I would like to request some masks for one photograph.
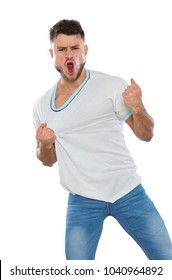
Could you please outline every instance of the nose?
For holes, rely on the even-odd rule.
[[[66,57],[69,58],[73,57],[73,51],[69,48],[67,48],[66,51]]]

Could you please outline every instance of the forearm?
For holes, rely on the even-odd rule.
[[[133,112],[132,117],[132,129],[138,138],[144,141],[145,141],[149,142],[152,138],[154,134],[154,122],[152,117],[148,114],[144,108],[139,109],[139,108]]]
[[[54,144],[43,145],[43,144],[39,142],[38,146],[37,147],[36,153],[37,157],[45,166],[49,166],[49,167],[53,166],[53,165],[57,160],[55,149],[55,148]]]

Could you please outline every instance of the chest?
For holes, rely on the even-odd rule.
[[[70,90],[72,91],[59,91],[57,88],[54,102],[55,107],[58,108],[62,107],[71,97],[73,95],[74,91]]]
[[[116,117],[114,105],[115,100],[114,96],[114,85],[110,89],[109,82],[108,85],[104,81],[99,83],[98,82],[94,83],[89,81],[85,85],[78,88],[75,92],[71,91],[64,94],[58,94],[54,90],[50,97],[51,99],[49,103],[50,106],[46,107],[46,115],[44,111],[43,115],[47,118],[43,121],[48,123],[46,124],[56,131],[61,131],[78,130],[79,128],[94,127],[98,124],[106,120],[110,120],[115,121]]]
[[[55,103],[57,108],[61,107],[62,109],[59,111],[52,110],[52,108],[49,108],[46,121],[49,126],[57,132],[64,132],[68,133],[71,131],[75,132],[79,130],[84,131],[97,129],[101,123],[103,123],[109,120],[114,122],[115,116],[114,108],[112,100],[107,96],[99,94],[92,92],[81,92],[65,107],[62,106],[69,100],[71,96],[69,94],[69,98],[59,98]]]

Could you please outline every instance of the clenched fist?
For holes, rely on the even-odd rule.
[[[44,124],[41,124],[39,128],[37,129],[36,134],[36,139],[40,142],[41,142],[42,145],[46,145],[45,146],[54,144],[56,137],[56,136],[53,130],[49,128],[48,128],[46,123],[42,123]]]
[[[144,106],[142,100],[142,93],[141,89],[136,83],[133,78],[132,80],[131,78],[131,85],[129,85],[123,93],[124,102],[127,107],[133,112],[131,113],[136,113],[136,114],[141,112],[144,111]]]

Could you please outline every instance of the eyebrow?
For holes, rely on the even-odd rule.
[[[56,50],[57,49],[64,49],[68,47],[63,46],[57,46]],[[81,47],[81,45],[79,44],[77,44],[72,46],[69,48]]]

